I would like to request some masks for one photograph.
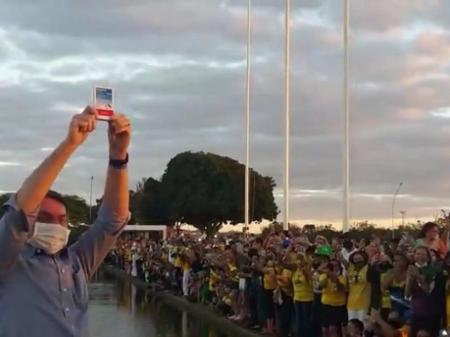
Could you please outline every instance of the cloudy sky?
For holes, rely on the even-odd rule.
[[[0,0],[0,106],[1,110],[0,191],[12,191],[64,136],[70,117],[90,101],[92,86],[97,83],[116,87],[116,107],[131,116],[135,129],[131,154],[131,176],[133,185],[142,177],[160,177],[169,159],[181,151],[208,151],[244,160],[244,118],[246,0],[142,0],[138,1],[100,0],[94,1],[28,0],[18,1]],[[397,211],[406,210],[408,218],[432,218],[450,204],[450,2],[445,0],[353,0],[351,11],[351,152],[352,218],[390,222],[392,195],[399,183],[404,182],[397,203]],[[342,2],[337,0],[293,0],[292,61],[292,191],[291,200],[292,218],[302,222],[340,222],[342,205],[341,192],[342,76]],[[281,207],[283,176],[283,0],[254,0],[252,103],[252,166],[263,174],[274,176],[277,182],[277,199]],[[90,176],[94,176],[94,193],[101,195],[107,153],[104,125],[89,140],[70,162],[57,183],[58,190],[88,197]]]

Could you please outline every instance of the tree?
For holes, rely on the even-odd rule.
[[[144,183],[139,183],[137,187],[138,192],[137,192],[135,197],[136,209],[136,217],[139,223],[146,224],[153,224],[157,225],[164,224],[170,224],[170,221],[167,215],[167,204],[162,195],[163,188],[161,182],[158,181],[152,178],[148,178]]]
[[[69,217],[69,222],[73,225],[77,225],[81,223],[89,223],[89,207],[85,200],[79,196],[73,195],[64,195],[64,199],[67,205],[67,210]]]
[[[244,222],[244,185],[245,167],[235,160],[214,154],[201,152],[197,153],[186,152],[178,155],[171,159],[160,182],[153,179],[147,180],[143,199],[140,210],[140,214],[147,212],[154,214],[146,208],[151,207],[157,208],[161,212],[162,218],[167,218],[169,223],[182,222],[191,224],[200,230],[210,235],[218,231],[223,224],[228,222],[235,224]],[[250,213],[252,221],[260,221],[264,219],[272,220],[276,218],[278,210],[274,200],[273,191],[275,184],[273,178],[263,176],[252,170],[251,175],[251,204]],[[150,206],[153,201],[156,205]]]
[[[139,194],[136,192],[132,190],[129,190],[129,209],[131,214],[130,217],[128,224],[131,225],[135,225],[136,223],[136,217],[137,201],[139,198]]]

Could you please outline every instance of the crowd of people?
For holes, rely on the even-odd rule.
[[[274,227],[263,235],[224,234],[210,238],[193,239],[186,234],[174,236],[165,240],[151,239],[143,234],[124,234],[118,241],[107,261],[129,274],[152,284],[157,289],[170,291],[203,304],[241,325],[260,331],[265,334],[283,337],[333,337],[338,336],[359,337],[364,336],[393,337],[434,337],[446,334],[445,330],[450,326],[450,255],[448,251],[448,232],[446,228],[441,230],[437,224],[430,222],[424,225],[418,239],[404,234],[401,238],[387,239],[373,236],[357,241],[347,233],[337,237],[328,238],[295,228],[285,232]]]

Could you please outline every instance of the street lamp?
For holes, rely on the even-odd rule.
[[[392,236],[394,237],[394,220],[395,204],[397,196],[398,195],[401,188],[403,184],[403,182],[400,182],[393,196],[392,203],[392,224],[391,228],[393,232]]]
[[[402,210],[401,212],[400,210],[400,213],[402,217],[402,228],[405,224],[405,220],[406,210]]]

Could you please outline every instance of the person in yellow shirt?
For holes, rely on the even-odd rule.
[[[214,297],[216,293],[216,288],[218,284],[221,279],[220,273],[215,269],[217,268],[213,266],[210,268],[209,281],[209,290],[212,294]]]
[[[235,259],[231,255],[226,257],[226,266],[225,270],[227,271],[227,278],[230,284],[231,292],[230,296],[232,300],[232,306],[233,315],[230,315],[228,318],[232,320],[238,320],[240,317],[240,312],[241,310],[239,300],[239,274]]]
[[[381,289],[383,294],[389,294],[389,306],[391,310],[399,313],[401,318],[405,321],[409,309],[404,300],[408,266],[410,263],[406,255],[400,252],[396,252],[394,255],[393,264],[393,268],[382,275],[381,282]],[[386,307],[388,304],[386,301]]]
[[[311,323],[312,315],[312,305],[314,298],[313,287],[312,270],[305,257],[303,254],[299,254],[297,258],[297,265],[292,275],[292,280],[294,295],[294,302],[296,318],[296,337],[312,337],[312,327]]]
[[[173,255],[175,256],[174,260],[174,264],[173,262],[175,268],[180,268],[182,267],[181,252],[181,247],[175,247],[173,251]]]
[[[383,285],[385,283],[388,276],[389,271],[385,271],[387,272],[381,272],[380,277],[380,281],[381,301],[381,314],[384,320],[385,319],[387,318],[392,309],[391,301],[390,296],[391,296],[390,291],[388,288],[384,288]]]
[[[264,268],[262,268],[263,278],[263,288],[261,308],[263,321],[266,325],[265,329],[263,329],[263,333],[266,333],[272,335],[274,334],[274,316],[275,318],[274,309],[275,305],[273,299],[273,293],[277,286],[276,273],[275,274],[274,261],[269,258],[266,263]]]
[[[293,301],[292,276],[292,271],[288,269],[287,264],[286,266],[280,263],[276,267],[276,273],[277,287],[278,297],[279,301],[276,301],[277,319],[277,335],[280,337],[288,337],[291,331],[293,314],[294,310]]]
[[[177,287],[177,288],[180,292],[182,295],[182,282],[183,278],[182,261],[181,255],[182,251],[182,247],[180,245],[176,245],[173,249],[172,253],[173,263],[175,270],[175,276]]]
[[[189,248],[185,248],[181,253],[181,266],[183,271],[182,286],[183,296],[188,297],[190,294],[191,271],[192,267],[192,253],[193,253]]]
[[[331,260],[323,270],[323,272],[320,276],[319,280],[322,291],[322,327],[323,337],[338,337],[343,336],[343,327],[347,324],[348,318],[346,305],[347,295],[347,278],[343,274],[342,266],[338,260]]]
[[[349,260],[350,264],[348,270],[348,287],[349,289],[347,305],[348,315],[349,320],[353,319],[357,319],[363,322],[369,311],[371,295],[371,287],[368,260],[368,255],[363,251],[357,251],[350,256]]]

